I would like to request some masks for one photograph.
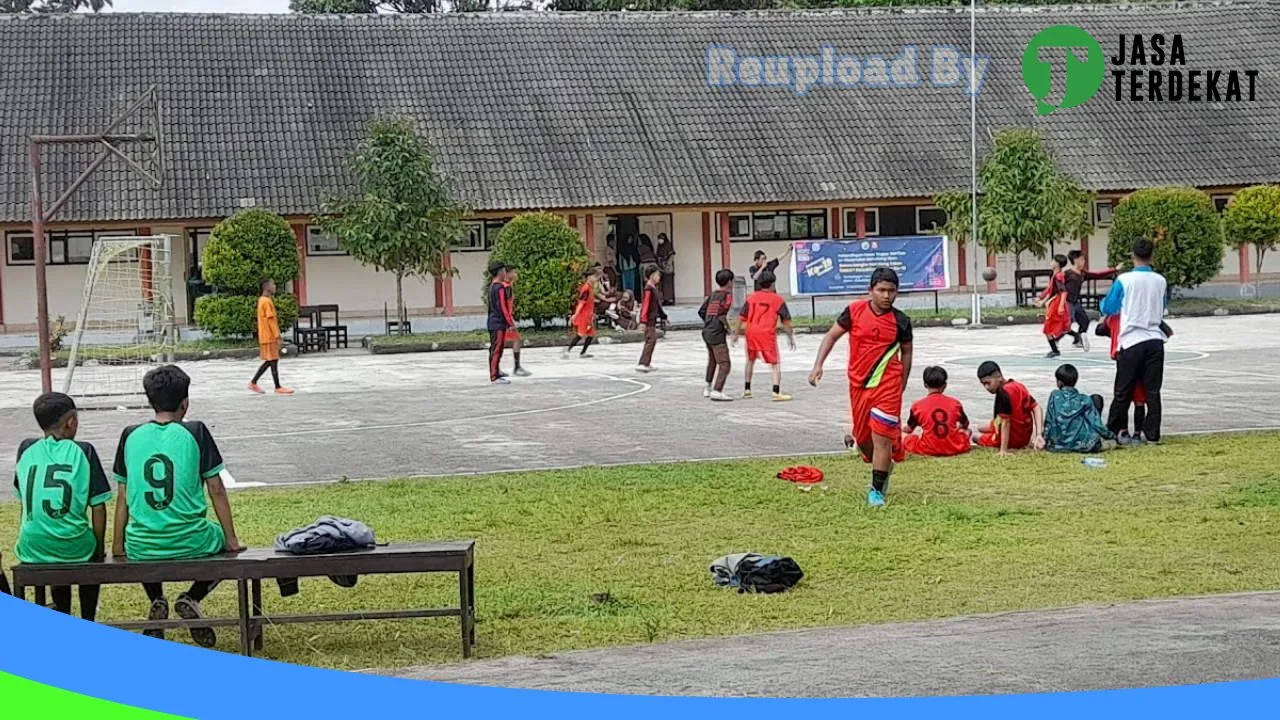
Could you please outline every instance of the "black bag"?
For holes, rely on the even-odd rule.
[[[739,592],[774,593],[782,592],[795,586],[804,577],[804,573],[792,558],[779,556],[749,556],[740,563],[736,570]]]

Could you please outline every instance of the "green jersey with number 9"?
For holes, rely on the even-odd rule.
[[[201,422],[161,423],[153,421],[124,429],[118,446],[112,471],[128,506],[129,520],[125,528],[125,551],[128,558],[136,560],[181,559],[205,557],[224,551],[225,536],[220,525],[209,519],[204,481],[218,475],[223,468],[223,461],[208,428]]]
[[[24,441],[19,448],[15,479],[22,515],[16,552],[20,562],[36,564],[85,562],[91,560],[97,549],[97,543],[87,516],[88,508],[105,504],[113,495],[96,451],[92,444],[46,437]]]

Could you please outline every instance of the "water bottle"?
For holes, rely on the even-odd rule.
[[[1105,459],[1100,457],[1086,457],[1081,460],[1083,465],[1090,468],[1103,468],[1107,466]]]

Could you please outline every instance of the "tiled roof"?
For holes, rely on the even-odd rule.
[[[841,54],[896,54],[904,45],[968,47],[969,18],[965,9],[935,8],[786,13],[543,13],[405,16],[122,14],[0,17],[0,155],[8,165],[0,180],[0,221],[27,220],[26,134],[95,131],[151,84],[159,85],[170,170],[166,187],[153,191],[113,161],[60,212],[58,220],[140,220],[226,216],[245,196],[284,214],[311,213],[327,193],[344,188],[347,156],[372,117],[380,112],[409,114],[424,128],[467,202],[479,210],[807,201],[926,196],[949,187],[967,187],[969,176],[969,106],[962,88],[819,88],[802,97],[785,88],[710,88],[706,82],[708,46],[731,46],[742,54],[813,54],[829,43]],[[1065,167],[1096,189],[1126,189],[1160,184],[1229,185],[1280,180],[1280,3],[1257,1],[1152,5],[981,9],[978,18],[978,50],[995,56],[979,101],[979,135],[1010,126],[1036,126],[1046,135]],[[1097,97],[1080,107],[1038,118],[1019,74],[1023,49],[1035,32],[1061,22],[1090,30],[1110,57],[1120,33],[1182,33],[1189,69],[1258,69],[1257,101],[1250,103],[1116,103],[1109,76]],[[63,149],[45,153],[50,201],[80,171]]]

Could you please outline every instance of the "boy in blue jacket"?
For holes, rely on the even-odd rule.
[[[1078,370],[1072,364],[1063,364],[1054,372],[1058,388],[1050,396],[1045,416],[1045,446],[1049,451],[1088,453],[1101,451],[1104,447],[1104,441],[1114,440],[1115,436],[1102,421],[1101,414],[1104,402],[1101,395],[1086,396],[1077,390]]]

